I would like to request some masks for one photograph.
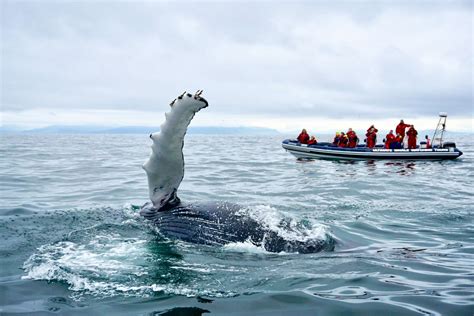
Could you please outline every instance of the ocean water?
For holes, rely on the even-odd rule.
[[[202,246],[164,238],[156,229],[138,215],[139,207],[148,200],[146,176],[140,165],[148,158],[150,141],[146,135],[48,135],[0,134],[0,314],[5,315],[15,314],[160,315],[348,315],[474,315],[474,235],[473,200],[474,142],[471,136],[454,139],[464,155],[456,161],[389,162],[385,161],[344,162],[321,160],[300,162],[281,148],[281,137],[187,135],[185,146],[186,172],[178,194],[183,201],[227,201],[240,204],[264,225],[292,239],[329,234],[337,241],[335,250],[312,254],[270,253],[247,242],[229,244],[223,247]]]

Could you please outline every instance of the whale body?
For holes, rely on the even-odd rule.
[[[283,252],[313,253],[323,250],[334,250],[335,240],[328,233],[324,237],[318,236],[311,238],[286,238],[254,218],[248,215],[241,206],[225,202],[215,202],[195,204],[182,203],[176,194],[184,175],[184,157],[182,151],[187,128],[195,114],[202,109],[208,106],[208,102],[201,96],[202,90],[198,90],[194,95],[183,93],[170,104],[171,110],[165,114],[166,120],[160,127],[160,133],[152,133],[149,137],[153,140],[152,151],[150,156],[143,166],[147,174],[148,180],[150,201],[141,208],[140,214],[149,220],[158,228],[159,232],[169,238],[178,239],[188,242],[213,246],[220,246],[235,242],[249,242],[271,252]]]
[[[323,250],[333,251],[336,242],[329,235],[325,238],[311,238],[304,240],[291,239],[285,238],[243,212],[241,206],[224,202],[211,202],[200,204],[180,204],[164,212],[156,212],[150,204],[144,206],[141,211],[142,215],[153,223],[163,235],[188,242],[213,246],[221,246],[235,242],[250,242],[254,245],[270,252],[285,252],[314,253]]]

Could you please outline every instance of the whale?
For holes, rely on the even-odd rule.
[[[328,232],[322,236],[307,236],[303,238],[290,238],[249,215],[248,209],[237,204],[222,201],[201,203],[186,203],[181,201],[177,194],[179,186],[184,176],[185,165],[183,152],[184,140],[188,127],[196,113],[210,105],[202,95],[203,91],[199,90],[193,94],[184,92],[170,103],[170,111],[165,113],[165,120],[159,131],[148,135],[152,141],[151,153],[147,161],[142,165],[147,175],[150,201],[144,204],[140,210],[140,214],[156,227],[161,234],[168,238],[181,240],[186,242],[211,246],[224,246],[228,244],[239,242],[248,242],[269,252],[282,252],[315,253],[323,250],[332,251],[335,246],[335,240]]]

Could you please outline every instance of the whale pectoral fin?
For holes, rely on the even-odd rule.
[[[147,202],[141,207],[140,211],[140,215],[144,217],[149,220],[153,220],[157,215],[158,210],[155,208],[154,208],[152,203],[151,202]]]
[[[154,189],[152,200],[153,206],[156,210],[163,211],[176,207],[180,204],[180,200],[178,196],[177,195],[177,190],[178,189],[174,188],[168,193],[164,193],[161,188],[156,188],[156,192]]]
[[[149,195],[154,207],[160,210],[165,210],[180,203],[179,199],[176,195],[176,191],[180,184],[184,176],[184,160],[183,151],[184,139],[188,126],[196,113],[202,109],[208,106],[207,100],[201,97],[202,90],[198,90],[196,94],[196,98],[192,98],[193,94],[187,94],[184,92],[171,102],[171,110],[165,114],[165,121],[160,127],[160,132],[150,134],[150,137],[153,141],[151,154],[149,158],[143,166],[148,178]]]

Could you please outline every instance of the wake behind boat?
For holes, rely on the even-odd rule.
[[[410,148],[386,148],[390,146],[382,145],[376,145],[374,141],[373,146],[365,145],[343,146],[333,143],[325,142],[317,143],[303,143],[298,140],[285,139],[282,143],[282,147],[299,159],[313,159],[324,158],[329,159],[362,160],[388,159],[397,160],[440,160],[455,159],[459,157],[463,154],[456,146],[454,142],[444,142],[443,137],[445,132],[447,113],[440,113],[440,118],[437,127],[433,136],[433,141],[438,143],[432,145],[426,142],[420,142],[420,145],[413,144]]]

